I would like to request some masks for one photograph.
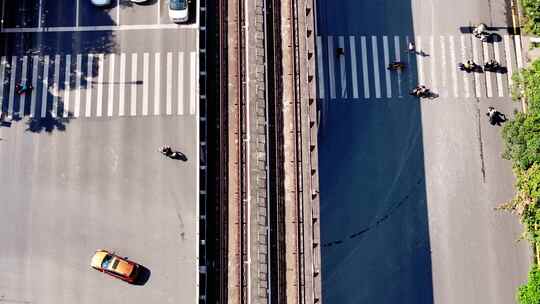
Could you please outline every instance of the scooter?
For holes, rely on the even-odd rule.
[[[15,90],[18,95],[20,95],[30,91],[33,89],[32,85],[26,85],[16,84],[15,86]]]
[[[390,63],[387,68],[389,70],[402,70],[406,67],[405,63],[401,62],[392,62],[394,63]]]
[[[185,155],[182,153],[178,151],[173,151],[171,147],[165,146],[163,147],[161,147],[158,151],[164,155],[173,159],[187,160],[185,159],[187,159]]]

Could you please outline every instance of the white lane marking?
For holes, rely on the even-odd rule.
[[[440,65],[442,68],[442,78],[440,86],[440,90],[443,97],[448,97],[447,78],[447,66],[446,45],[446,41],[444,36],[440,36],[441,56],[441,60]]]
[[[27,81],[27,72],[28,60],[28,56],[24,56],[23,59],[22,68],[21,79],[21,83],[26,83]],[[29,93],[27,93],[20,95],[20,97],[19,108],[17,109],[15,114],[19,115],[19,112],[23,117],[24,115],[25,103],[26,95]]]
[[[335,76],[334,59],[336,55],[334,51],[334,47],[333,38],[332,36],[328,36],[328,49],[329,71],[329,80],[330,92],[330,96],[331,100],[336,98],[336,91]]]
[[[191,66],[190,73],[190,90],[189,88],[190,94],[190,114],[194,115],[196,111],[196,93],[198,90],[197,79],[198,81],[197,64],[197,53],[195,52],[191,52],[190,55],[190,68]]]
[[[399,36],[394,36],[394,57],[396,61],[401,62],[401,56],[400,51],[401,53],[400,46],[400,41]],[[397,73],[398,95],[398,99],[403,97],[402,90],[401,82],[402,76],[402,70],[398,68]],[[408,68],[410,69],[410,65]]]
[[[184,93],[183,95],[184,87],[184,53],[182,52],[178,52],[178,98],[178,110],[177,108],[178,115],[183,115],[184,113],[183,105]]]
[[[357,65],[356,50],[355,41],[355,37],[351,35],[350,37],[349,35],[350,52],[351,62],[351,69],[353,96],[354,100],[359,98],[358,85]]]
[[[200,28],[197,24],[186,25],[168,24],[149,24],[145,25],[127,25],[93,26],[65,27],[30,27],[10,28],[6,28],[2,29],[1,33],[29,33],[52,32],[79,32],[118,31],[141,30],[151,30],[172,29],[189,30],[189,31]]]
[[[82,65],[82,56],[81,54],[77,54],[76,59],[76,68],[75,73],[76,77],[75,86],[75,92],[76,94],[74,108],[74,117],[79,117],[80,115],[81,93],[81,87]]]
[[[115,77],[114,79],[115,73],[115,59],[116,57],[114,53],[109,54],[109,75],[107,83],[108,85],[108,95],[107,112],[107,116],[110,117],[113,115],[114,109],[114,99]]]
[[[451,60],[452,78],[453,84],[454,98],[458,98],[459,95],[458,90],[458,84],[457,71],[458,71],[457,67],[456,52],[456,48],[454,36],[450,36],[449,39],[449,44]]]
[[[161,5],[160,4],[161,0],[158,0],[157,3],[157,19],[156,23],[158,24],[162,23],[160,21],[161,15],[160,17],[161,13],[160,15],[161,11],[160,13],[161,9]]]
[[[148,115],[148,110],[149,78],[149,53],[144,53],[143,56],[143,96],[142,115],[144,116]]]
[[[39,60],[39,56],[34,54],[33,59],[32,85],[34,88],[33,92],[32,90],[30,109],[30,117],[33,118],[35,117],[36,100],[37,96],[37,82],[38,78]],[[0,82],[3,84],[3,76],[4,72],[3,68],[1,72],[2,74]],[[4,62],[6,57],[2,57],[2,62]],[[1,95],[3,99],[3,92],[0,94]],[[3,85],[0,87],[3,91]]]
[[[88,54],[87,61],[87,66],[86,87],[86,95],[85,112],[85,116],[90,118],[91,114],[92,89],[93,77],[93,61],[94,55],[92,54]]]
[[[316,42],[317,40],[317,49],[318,71],[318,79],[317,83],[319,88],[319,98],[324,98],[325,91],[324,82],[325,81],[324,76],[323,56],[323,52],[322,37],[318,36]]]
[[[171,116],[172,112],[172,84],[173,80],[172,75],[172,52],[168,52],[167,54],[166,65],[167,69],[166,70],[166,78],[167,76],[166,85],[166,114]]]
[[[463,71],[463,76],[465,91],[465,97],[469,98],[471,96],[470,83],[470,79],[469,74]],[[462,62],[466,62],[467,58],[466,57],[466,48],[465,37],[463,34],[461,37],[460,35],[461,43],[461,54]]]
[[[520,35],[514,35],[514,40],[516,52],[517,62],[518,69],[522,69],[523,67],[523,62],[522,51]]]
[[[408,46],[411,41],[409,37],[410,36],[405,36],[405,42],[407,46],[407,51],[406,49],[407,57],[407,61],[412,68],[412,63],[413,63],[411,59],[412,58],[411,53],[412,52],[408,51]],[[412,84],[413,78],[413,69],[411,68],[409,68],[407,73],[408,79],[408,87],[411,88],[413,87],[413,82]],[[417,69],[419,72],[419,68],[417,65]]]
[[[423,52],[422,49],[422,44],[421,37],[417,35],[415,44],[416,46],[416,57],[418,76],[418,84],[424,84],[423,62],[421,54]]]
[[[346,99],[348,97],[347,94],[346,70],[345,56],[340,56],[339,58],[340,72],[340,80],[341,94],[340,98],[342,99]],[[345,49],[344,37],[340,35],[338,39],[340,48]]]
[[[500,97],[504,97],[504,88],[503,84],[502,73],[496,73],[497,85],[498,96]],[[495,42],[494,45],[494,50],[495,60],[503,66],[504,66],[501,61],[500,48],[501,44],[499,42]]]
[[[38,29],[41,29],[42,21],[42,12],[43,4],[43,0],[39,0],[38,15]],[[3,20],[2,23],[4,23]]]
[[[118,115],[120,116],[124,116],[125,112],[125,93],[126,71],[126,54],[121,52],[120,57],[120,79],[119,98],[119,102]]]
[[[364,98],[368,99],[369,97],[370,99],[369,80],[368,68],[367,57],[367,43],[366,38],[365,36],[361,36],[361,44],[362,64],[363,75],[364,91]]]
[[[97,117],[101,117],[102,115],[103,99],[103,92],[104,70],[104,54],[98,54],[98,81],[97,104],[96,115]]]
[[[41,103],[40,115],[41,119],[46,117],[48,90],[48,84],[49,64],[50,62],[49,55],[45,55],[44,57],[44,61],[43,66],[44,67],[43,74],[42,98]]]
[[[434,36],[430,36],[430,54],[429,54],[431,59],[430,63],[431,71],[431,87],[433,91],[438,92],[438,87],[437,76],[436,72],[437,60],[435,48]]]
[[[482,97],[482,93],[480,79],[480,73],[473,72],[474,76],[475,96],[476,97]],[[481,64],[482,60],[481,60],[479,52],[478,52],[476,40],[473,40],[472,44],[473,60],[476,63]]]
[[[512,80],[513,72],[512,65],[513,63],[511,59],[510,44],[510,40],[509,35],[505,35],[504,38],[506,63],[507,69],[507,73],[508,81],[510,88],[512,85]]]
[[[79,2],[82,0],[76,0],[76,13],[75,11],[76,19],[76,26],[74,27],[78,28],[79,26]]]
[[[381,90],[380,77],[378,52],[377,37],[375,36],[371,36],[372,43],[373,61],[374,68],[375,88],[375,95],[377,99],[381,98]]]
[[[160,113],[160,103],[161,95],[160,97],[161,89],[160,85],[161,83],[160,75],[161,73],[160,69],[161,65],[161,57],[159,52],[155,53],[155,57],[154,68],[155,75],[154,96],[154,115],[159,115]]]
[[[5,55],[1,57],[0,68],[0,113],[2,113],[5,104],[4,99],[4,88],[6,84],[5,81],[5,72],[7,63]],[[37,66],[35,62],[34,63],[34,68]],[[35,93],[32,97],[34,98]]]
[[[385,71],[386,89],[386,96],[387,98],[391,98],[391,79],[390,70],[386,68],[390,64],[389,53],[388,37],[387,36],[383,36],[383,44],[384,64]]]
[[[115,10],[116,8],[116,14],[117,12],[116,17],[117,17],[116,24],[119,25],[121,24],[120,17],[120,0],[117,0],[117,4]]]
[[[51,93],[53,96],[52,101],[51,110],[50,112],[52,117],[57,117],[58,111],[58,101],[60,93],[60,73],[61,57],[58,53],[54,58],[54,70],[52,84],[51,89]]]
[[[10,74],[11,72],[10,87],[9,96],[8,113],[9,115],[13,115],[14,102],[15,88],[16,84],[15,80],[17,67],[17,56],[12,56],[11,67]]]
[[[70,85],[71,79],[70,81],[71,69],[71,56],[69,53],[67,56],[66,54],[65,71],[64,93],[64,102],[63,113],[63,117],[67,117],[69,112],[70,104],[70,92],[71,90]]]
[[[493,97],[492,78],[492,74],[491,72],[487,72],[485,71],[486,82],[487,92],[487,97]],[[488,61],[489,55],[488,45],[486,41],[481,44],[482,45],[483,51],[483,61],[480,61],[480,65],[481,64]]]
[[[132,53],[131,58],[131,94],[130,99],[131,97],[130,108],[130,115],[135,117],[136,113],[137,88],[138,84],[137,83],[137,66],[138,54],[136,53]]]

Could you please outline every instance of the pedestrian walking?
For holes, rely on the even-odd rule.
[[[413,42],[409,42],[408,47],[408,51],[412,53],[416,52],[415,51],[415,44]]]

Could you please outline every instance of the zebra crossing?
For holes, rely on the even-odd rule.
[[[196,115],[198,99],[198,57],[196,52],[159,52],[153,53],[142,53],[78,54],[58,54],[39,56],[4,56],[0,58],[0,104],[3,114],[13,117],[28,116],[38,118],[53,117],[74,118],[138,116],[161,115]],[[33,90],[21,95],[17,94],[15,87],[19,82],[33,85]]]
[[[338,101],[356,101],[370,99],[382,99],[401,98],[407,95],[409,90],[418,84],[424,84],[441,97],[462,98],[494,98],[510,96],[513,73],[524,67],[521,54],[520,36],[504,35],[492,42],[484,42],[465,35],[417,36],[413,37],[405,36],[316,36],[318,91],[319,98]],[[470,59],[481,64],[490,59],[494,59],[507,69],[507,73],[494,73],[488,72],[468,74],[457,69],[457,64]],[[408,67],[403,71],[391,72],[386,68],[392,61],[405,61]],[[414,42],[416,51],[410,53],[407,47],[410,42]],[[338,57],[335,51],[338,47],[344,49],[344,55]]]

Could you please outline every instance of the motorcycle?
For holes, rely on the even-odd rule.
[[[32,85],[28,85],[22,84],[24,85],[18,84],[15,85],[15,90],[18,95],[25,94],[23,93],[29,92],[33,89]]]
[[[392,71],[397,70],[403,70],[405,67],[405,63],[401,62],[393,62],[388,65],[387,69]]]
[[[473,32],[473,36],[474,36],[479,39],[483,42],[486,42],[489,38],[491,34],[486,31],[487,30],[487,26],[484,24],[482,23],[480,24],[474,28]]]
[[[181,152],[172,150],[172,148],[168,146],[163,146],[165,147],[161,147],[158,151],[164,155],[170,158],[174,159],[187,160],[186,156],[182,153]]]
[[[458,64],[458,68],[463,71],[465,71],[469,73],[478,70],[479,66],[475,63],[473,62],[468,64],[460,63]]]

